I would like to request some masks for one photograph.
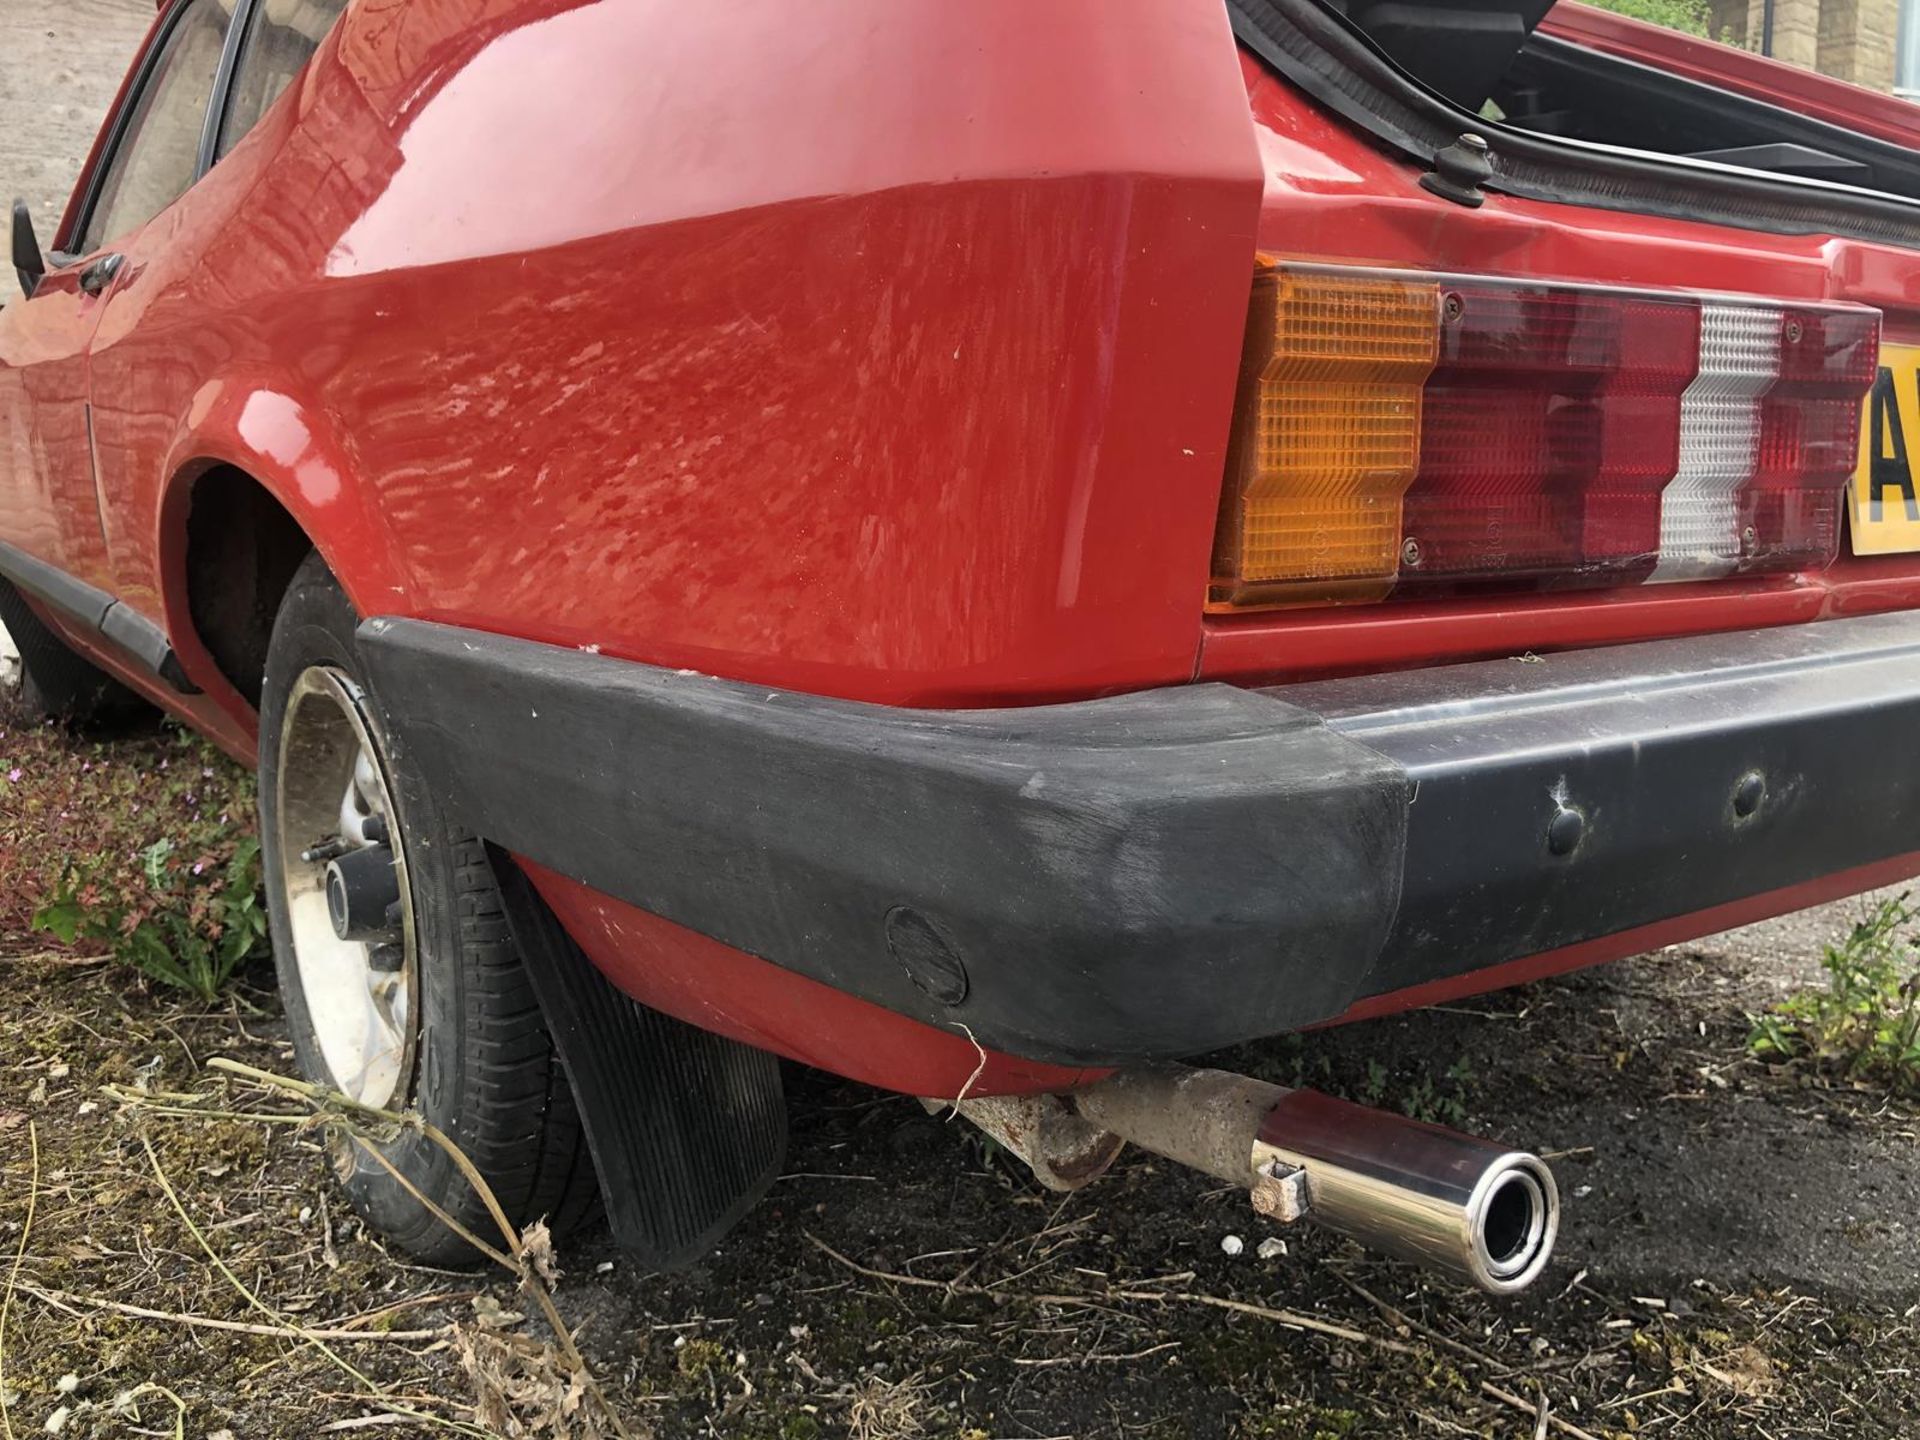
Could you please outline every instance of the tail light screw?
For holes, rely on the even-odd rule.
[[[1448,323],[1457,322],[1463,313],[1464,303],[1461,296],[1456,292],[1450,292],[1445,295],[1443,302],[1443,319]]]
[[[1423,553],[1419,541],[1413,537],[1409,537],[1404,540],[1401,551],[1402,562],[1407,566],[1416,568],[1421,564]]]
[[[1784,338],[1789,343],[1797,343],[1803,338],[1803,324],[1797,319],[1789,318],[1786,322],[1784,328]]]
[[[1754,527],[1748,526],[1743,529],[1741,538],[1744,554],[1753,555],[1757,550],[1757,534]]]

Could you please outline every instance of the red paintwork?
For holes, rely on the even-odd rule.
[[[1426,663],[1585,647],[1680,635],[1755,628],[1920,607],[1920,574],[1909,556],[1848,558],[1825,573],[1630,588],[1584,596],[1577,602],[1551,595],[1432,602],[1413,607],[1324,608],[1288,616],[1209,623],[1203,643],[1198,678],[1260,683],[1405,667]]]
[[[264,481],[319,542],[361,609],[443,619],[649,660],[864,698],[941,703],[1137,687],[1189,677],[1198,633],[1191,597],[1206,564],[1259,182],[1225,16],[1206,0],[1182,0],[1117,26],[1097,3],[923,7],[878,26],[856,0],[814,8],[802,34],[773,2],[720,16],[678,4],[361,0],[263,124],[183,200],[131,238],[92,353],[100,482],[115,533],[113,590],[180,636],[181,481],[209,459],[238,464]],[[54,507],[30,469],[0,495],[24,535]],[[204,655],[184,654],[190,674],[211,685]]]
[[[756,1046],[866,1082],[926,1097],[1044,1092],[1072,1088],[1103,1077],[1109,1071],[1044,1064],[981,1049],[961,1033],[933,1028],[736,950],[522,859],[521,865],[572,936],[622,990],[658,1010]]]
[[[1365,999],[1326,1025],[1338,1025],[1438,1004],[1517,985],[1676,944],[1895,883],[1920,875],[1920,850],[1789,887],[1439,981]]]
[[[1364,612],[1301,612],[1204,623],[1200,615],[1254,250],[1305,258],[1868,302],[1887,309],[1893,336],[1920,334],[1920,271],[1910,253],[1856,242],[1762,235],[1504,199],[1470,212],[1419,190],[1414,172],[1236,55],[1219,0],[872,6],[869,0],[744,0],[723,10],[671,0],[357,0],[305,73],[241,145],[179,202],[114,246],[127,261],[101,301],[73,292],[79,262],[0,314],[0,537],[97,583],[164,626],[203,697],[161,695],[109,652],[95,656],[248,759],[256,720],[195,636],[185,601],[185,522],[195,478],[218,463],[255,476],[311,535],[362,612],[435,619],[817,693],[924,706],[1035,702],[1184,681],[1405,663],[1920,603],[1920,569],[1898,560],[1822,579]],[[971,1047],[542,874],[540,886],[598,964],[650,1003],[786,1053],[902,1089],[956,1094],[981,1059]],[[989,1055],[974,1090],[1052,1089],[1082,1074]]]
[[[1787,108],[1800,114],[1910,147],[1920,143],[1920,109],[1909,102],[1765,56],[1569,0],[1561,0],[1546,13],[1538,32]]]

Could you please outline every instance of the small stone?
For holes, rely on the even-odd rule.
[[[613,1261],[603,1261],[596,1264],[596,1274],[608,1274],[613,1272],[615,1265]]]
[[[1221,1249],[1227,1256],[1234,1257],[1240,1255],[1244,1248],[1244,1242],[1240,1236],[1233,1234],[1227,1234],[1221,1241]]]
[[[70,1407],[63,1405],[54,1410],[46,1419],[44,1426],[45,1433],[52,1435],[58,1435],[63,1432],[73,1413]]]
[[[92,1101],[85,1101],[77,1108],[77,1115],[84,1116],[90,1115],[98,1111],[99,1107],[97,1103]]]
[[[1257,1257],[1262,1260],[1269,1261],[1287,1254],[1288,1248],[1285,1241],[1277,1237],[1267,1237],[1261,1241],[1256,1250]]]

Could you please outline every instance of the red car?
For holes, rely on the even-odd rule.
[[[80,720],[136,691],[259,766],[272,933],[300,1068],[372,1105],[414,1108],[460,1140],[516,1217],[572,1222],[602,1194],[618,1238],[658,1265],[698,1255],[773,1176],[785,1135],[777,1055],[962,1108],[1062,1187],[1086,1182],[1127,1138],[1244,1184],[1270,1215],[1313,1218],[1501,1291],[1545,1265],[1558,1207],[1546,1167],[1504,1147],[1171,1061],[1246,1040],[1472,993],[1661,945],[1920,872],[1920,772],[1903,758],[1920,718],[1920,153],[1884,107],[1845,86],[1703,45],[1666,65],[1658,31],[1516,0],[1438,6],[1302,0],[651,3],[628,0],[166,0],[50,243],[15,225],[21,295],[0,311],[0,609],[41,707]],[[416,1192],[477,1225],[479,1206],[440,1154],[404,1137],[347,1185],[378,1229],[430,1259],[464,1253]]]

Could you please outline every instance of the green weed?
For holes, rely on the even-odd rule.
[[[1754,1018],[1747,1048],[1758,1057],[1806,1063],[1851,1082],[1876,1086],[1910,1098],[1920,1098],[1920,935],[1915,932],[1916,915],[1904,896],[1881,903],[1838,944],[1827,946],[1821,961],[1828,985],[1791,996]]]
[[[78,743],[60,728],[37,724],[0,709],[0,928],[26,926],[128,963],[156,981],[210,1000],[252,957],[267,950],[258,843],[250,833],[255,809],[253,778],[202,740],[172,725],[109,744]]]
[[[67,945],[87,940],[104,946],[112,956],[155,980],[211,1001],[241,967],[266,948],[267,916],[260,895],[260,848],[257,840],[247,835],[236,840],[224,864],[182,859],[172,839],[155,840],[140,855],[145,891],[130,893],[103,885],[102,867],[86,859],[70,864],[49,902],[34,912],[33,928],[53,934]]]
[[[1601,8],[1693,35],[1713,38],[1711,7],[1708,0],[1591,0]]]

